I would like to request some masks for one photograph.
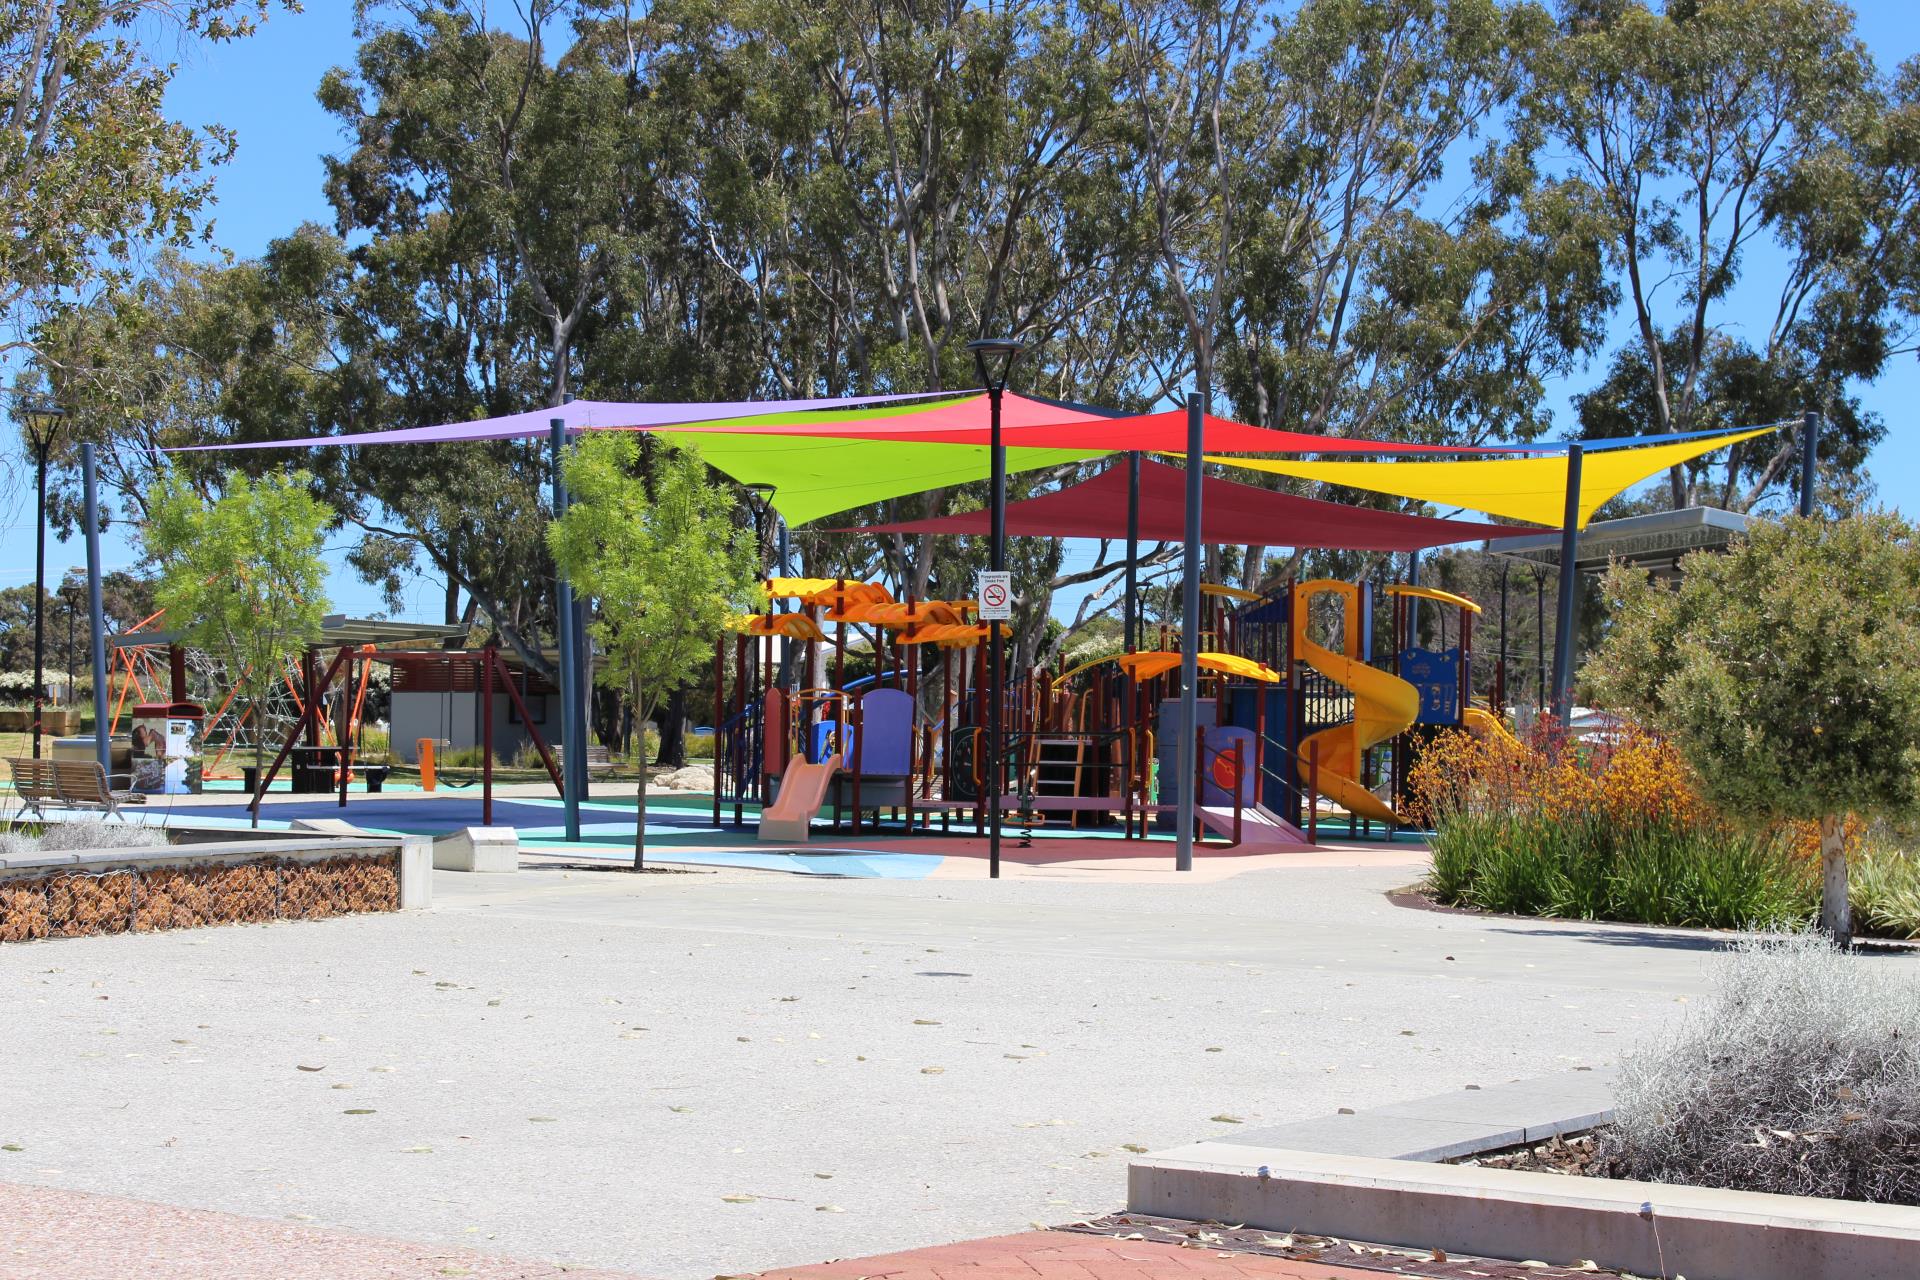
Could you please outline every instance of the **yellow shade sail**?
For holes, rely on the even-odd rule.
[[[1467,461],[1317,462],[1207,455],[1206,461],[1323,482],[1557,527],[1561,525],[1565,515],[1568,459],[1563,453],[1550,456]],[[1577,525],[1583,529],[1599,506],[1634,485],[1669,468],[1705,454],[1768,433],[1776,428],[1768,427],[1716,436],[1642,447],[1599,450],[1583,454]]]

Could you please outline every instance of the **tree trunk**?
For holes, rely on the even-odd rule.
[[[1851,945],[1851,920],[1848,893],[1848,873],[1844,843],[1844,819],[1838,815],[1825,815],[1819,821],[1823,889],[1820,922],[1822,928],[1841,949],[1849,949]]]
[[[654,764],[665,767],[680,768],[686,765],[685,707],[687,692],[685,685],[674,687],[668,697],[666,707],[660,718],[658,752]]]
[[[264,761],[266,725],[264,700],[252,702],[252,717],[255,725],[254,738],[254,774],[257,789],[264,787],[265,779]],[[265,799],[263,794],[257,803],[250,806],[251,827],[257,829],[260,821],[259,810]]]
[[[648,765],[644,748],[644,718],[641,713],[642,702],[641,698],[642,688],[640,680],[636,677],[632,682],[632,696],[636,719],[639,723],[640,748],[637,754],[637,780],[633,871],[644,871],[645,827],[647,811]]]

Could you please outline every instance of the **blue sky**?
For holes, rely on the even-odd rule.
[[[218,48],[189,50],[167,102],[170,112],[190,123],[224,122],[239,132],[239,155],[218,177],[217,241],[238,254],[251,255],[304,220],[331,221],[321,188],[321,156],[345,147],[335,123],[314,100],[314,90],[326,69],[353,60],[352,5],[345,0],[309,0],[306,13],[276,16],[252,40]],[[1920,403],[1920,365],[1908,356],[1863,393],[1864,402],[1886,420],[1890,433],[1869,463],[1883,500],[1910,513],[1920,512],[1920,434],[1913,429],[1912,406]],[[1859,32],[1884,71],[1920,51],[1920,9],[1909,0],[1855,0]],[[0,547],[0,587],[32,581],[32,487],[16,485],[10,491],[26,504],[8,514]],[[381,609],[379,595],[338,565],[344,546],[332,549],[336,566],[330,589],[336,609],[363,614]],[[1774,263],[1758,257],[1748,266],[1755,306],[1750,337],[1762,337],[1767,323],[1767,286],[1777,274]],[[422,580],[410,591],[404,616],[437,619],[442,586]],[[1568,398],[1598,379],[1597,367],[1552,388],[1549,402],[1564,421],[1569,420]],[[55,582],[67,566],[83,563],[82,547],[49,544],[48,577]],[[123,542],[111,538],[103,556],[109,568],[132,564],[135,555]],[[1091,563],[1092,545],[1068,545],[1069,568]],[[1629,335],[1625,317],[1618,317],[1608,350]]]

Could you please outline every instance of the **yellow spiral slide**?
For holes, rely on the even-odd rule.
[[[1314,580],[1296,584],[1292,604],[1294,653],[1327,678],[1353,692],[1354,720],[1310,735],[1300,744],[1299,770],[1303,782],[1308,780],[1317,748],[1317,790],[1357,816],[1387,823],[1401,823],[1397,813],[1358,781],[1365,750],[1400,734],[1416,722],[1420,694],[1412,684],[1360,661],[1359,589],[1356,584],[1334,580]],[[1344,653],[1329,650],[1306,637],[1311,598],[1329,593],[1342,595],[1344,603]]]

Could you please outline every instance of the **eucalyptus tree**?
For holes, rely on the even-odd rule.
[[[160,40],[223,42],[248,36],[274,7],[298,10],[297,0],[13,0],[0,8],[0,204],[9,232],[0,242],[0,352],[30,344],[30,326],[45,308],[95,284],[123,285],[137,273],[142,251],[155,245],[188,246],[211,232],[212,170],[233,156],[237,135],[226,125],[197,130],[166,117],[163,100],[178,68],[152,56]]]
[[[1848,381],[1875,378],[1889,358],[1914,347],[1914,250],[1920,126],[1915,67],[1906,67],[1888,84],[1853,31],[1853,11],[1835,0],[1676,0],[1658,11],[1636,0],[1569,0],[1527,114],[1528,127],[1543,130],[1566,159],[1566,174],[1600,210],[1608,267],[1622,278],[1634,339],[1615,358],[1613,380],[1642,390],[1638,421],[1628,422],[1591,400],[1582,417],[1590,432],[1679,431],[1748,424],[1774,416],[1786,402],[1827,411],[1842,430],[1828,439],[1843,460],[1857,463],[1881,433],[1877,422],[1842,406]],[[1710,496],[1737,509],[1750,505],[1795,470],[1800,436],[1786,433],[1731,449],[1718,482],[1703,490],[1705,469],[1673,468],[1668,499],[1675,507]],[[1772,280],[1755,279],[1749,269],[1763,255],[1785,262]],[[1742,379],[1750,394],[1727,394]]]

